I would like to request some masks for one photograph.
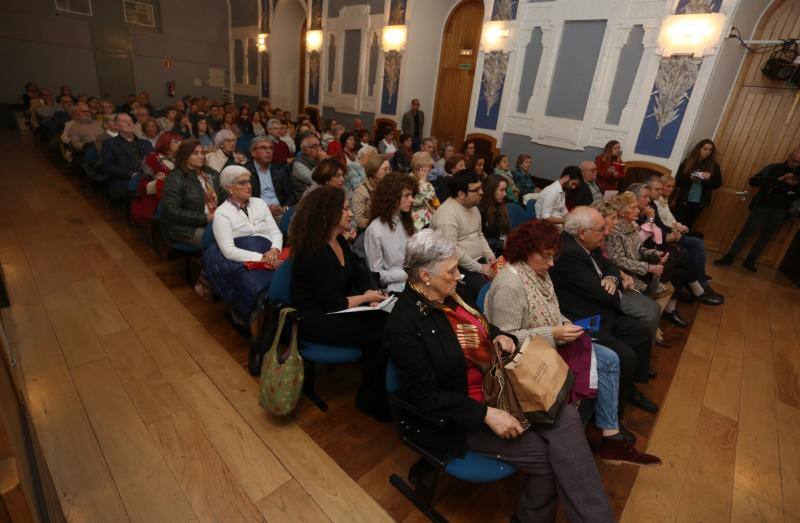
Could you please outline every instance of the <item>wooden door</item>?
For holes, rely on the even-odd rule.
[[[782,82],[768,79],[760,71],[770,54],[747,53],[733,95],[729,101],[722,122],[714,140],[717,146],[723,178],[723,186],[715,192],[711,207],[704,212],[698,223],[698,228],[704,232],[706,245],[710,249],[723,252],[728,249],[747,217],[750,199],[757,189],[749,186],[748,179],[767,164],[784,161],[792,149],[800,146],[800,107],[788,118],[798,90],[784,86]],[[775,0],[759,22],[754,39],[773,40],[796,37],[800,21],[800,0]],[[777,268],[798,228],[794,222],[782,227],[758,261]],[[744,257],[749,251],[749,244],[739,255]]]
[[[466,129],[482,26],[484,11],[483,1],[479,0],[465,0],[456,6],[446,21],[441,50],[434,113],[432,124],[432,135],[438,138],[440,142],[449,141],[459,147],[464,138]]]
[[[303,19],[300,30],[300,35],[299,50],[300,54],[299,63],[299,78],[298,82],[299,90],[298,105],[296,115],[298,116],[303,113],[306,103],[306,61],[307,57],[306,46],[307,19]]]

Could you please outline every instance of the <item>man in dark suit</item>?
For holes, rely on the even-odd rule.
[[[650,355],[652,344],[652,333],[649,325],[624,313],[621,304],[623,299],[621,274],[613,264],[594,251],[599,248],[608,232],[603,215],[591,208],[583,206],[576,208],[566,216],[559,255],[550,273],[562,312],[573,321],[599,314],[601,318],[600,331],[596,336],[598,343],[610,348],[618,355],[620,362],[620,410],[626,399],[636,407],[649,412],[657,412],[658,407],[634,387],[634,382],[645,383],[650,379]]]
[[[130,115],[126,113],[117,113],[115,120],[119,136],[105,140],[101,152],[101,171],[106,177],[108,181],[108,193],[112,200],[127,199],[129,194],[128,186],[132,177],[137,173],[141,172],[143,159],[154,150],[149,141],[137,138],[134,132],[134,124]]]
[[[574,206],[590,206],[594,203],[603,199],[603,194],[596,182],[597,172],[597,168],[594,161],[583,161],[579,166],[581,173],[581,180],[575,191],[575,199]]]
[[[287,208],[297,204],[292,187],[287,164],[277,165],[272,163],[274,144],[272,138],[267,136],[260,136],[251,140],[249,147],[252,158],[245,166],[251,173],[252,196],[264,200],[273,216],[277,220],[283,215]]]
[[[401,127],[403,134],[409,134],[412,138],[412,147],[414,151],[418,151],[423,137],[424,127],[424,112],[420,110],[421,104],[419,99],[414,98],[411,103],[411,109],[402,115]]]

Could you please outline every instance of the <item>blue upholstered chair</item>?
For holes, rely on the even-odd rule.
[[[485,301],[487,295],[491,285],[488,281],[480,290],[477,297],[476,302],[478,309],[481,313],[484,313]]]
[[[535,219],[536,217],[535,206],[535,201],[534,199],[530,199],[526,204],[525,208],[526,216],[527,214],[529,220]]]
[[[201,254],[202,250],[199,248],[189,244],[181,242],[175,242],[170,239],[163,222],[164,216],[164,209],[163,202],[160,202],[151,221],[151,225],[154,229],[155,234],[151,234],[155,250],[166,257],[173,253],[179,255],[184,259],[185,267],[185,277],[188,283],[192,283],[192,258]],[[210,225],[206,227],[204,235],[209,234]]]
[[[283,236],[285,242],[288,237],[289,227],[296,207],[289,207],[285,212],[281,218],[279,225],[279,229]]]
[[[300,330],[298,343],[300,353],[304,360],[305,370],[303,389],[304,394],[322,411],[328,411],[328,405],[317,394],[315,390],[315,363],[325,363],[330,364],[352,362],[359,360],[363,355],[362,348],[351,346],[330,345],[308,341],[302,338],[302,330]],[[268,292],[269,301],[276,306],[288,306],[291,302],[291,282],[293,267],[293,259],[285,260],[277,270],[272,278]],[[301,317],[302,311],[297,311]],[[295,321],[300,318],[296,316]]]
[[[513,230],[514,229],[528,220],[528,217],[525,211],[519,204],[510,202],[505,205],[508,211],[510,228]]]
[[[432,521],[443,522],[447,521],[433,506],[439,472],[442,471],[458,479],[472,483],[487,483],[502,480],[516,473],[515,467],[505,462],[475,452],[467,451],[463,457],[457,458],[447,456],[428,450],[414,441],[413,433],[444,427],[446,422],[422,411],[399,397],[400,381],[394,362],[390,360],[387,367],[386,385],[393,416],[400,438],[404,444],[420,454],[421,458],[409,470],[409,483],[395,474],[390,475],[390,483],[395,487]]]

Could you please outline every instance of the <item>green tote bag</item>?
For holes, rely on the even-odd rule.
[[[262,364],[260,395],[259,402],[261,407],[276,415],[282,416],[291,413],[295,408],[302,393],[304,377],[304,364],[298,350],[297,321],[291,321],[291,336],[286,358],[282,363],[279,358],[280,342],[283,329],[286,323],[288,315],[296,310],[288,307],[281,309],[276,334],[271,349]]]

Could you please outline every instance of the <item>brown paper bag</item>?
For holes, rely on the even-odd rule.
[[[532,424],[549,424],[554,422],[567,399],[574,383],[574,376],[567,365],[555,349],[541,337],[535,336],[526,341],[517,354],[504,367],[508,380],[525,415]]]

